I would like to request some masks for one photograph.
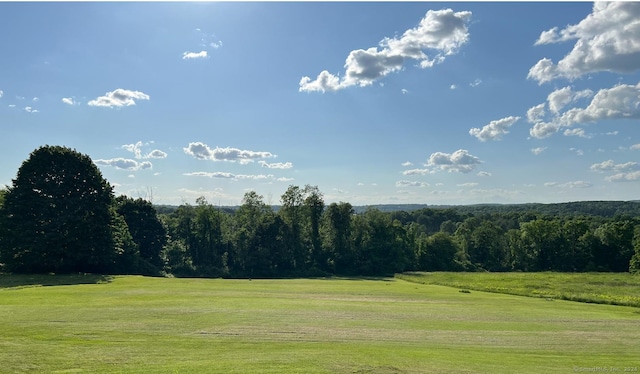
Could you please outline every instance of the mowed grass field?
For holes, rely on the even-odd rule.
[[[592,304],[473,291],[466,293],[451,287],[410,282],[400,279],[339,279],[242,280],[154,278],[131,276],[113,277],[83,276],[0,276],[0,372],[5,373],[563,373],[604,371],[640,372],[640,309],[636,307]]]
[[[516,295],[593,303],[632,306],[640,307],[640,274],[620,273],[564,273],[550,272],[528,273],[517,272],[507,273],[491,273],[417,272],[396,275],[401,279],[422,284],[428,284],[443,285],[463,289],[502,293]]]

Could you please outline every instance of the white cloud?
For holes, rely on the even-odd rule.
[[[201,142],[192,142],[185,148],[183,148],[184,152],[198,159],[203,160],[222,161],[239,162],[243,164],[252,162],[256,159],[277,157],[277,156],[269,152],[259,152],[227,147],[228,148],[223,148],[217,147],[214,149],[209,148],[208,145]]]
[[[580,128],[575,128],[573,129],[566,129],[563,134],[566,136],[576,136],[584,138],[591,138],[591,136],[586,134],[584,129]]]
[[[640,150],[640,142],[639,144],[635,144],[630,147],[631,150]]]
[[[479,158],[468,153],[468,150],[460,149],[451,154],[440,152],[436,152],[431,154],[428,161],[427,166],[431,166],[444,171],[453,172],[469,173],[475,169],[476,165],[480,164],[481,162]]]
[[[590,169],[597,172],[612,171],[624,172],[640,170],[640,164],[637,162],[629,162],[621,164],[617,164],[612,160],[608,160],[602,162],[591,165]]]
[[[640,180],[640,171],[634,171],[636,172],[623,173],[619,173],[605,178],[605,180],[609,181],[610,182],[622,182],[635,181]]]
[[[409,170],[406,170],[401,173],[406,176],[413,175],[424,175],[432,173],[433,172],[429,169],[413,169]]]
[[[34,102],[38,102],[40,100],[39,97],[33,97],[32,101]]]
[[[573,147],[568,150],[573,151],[579,156],[583,156],[584,154],[584,153],[581,149],[573,148]]]
[[[147,154],[145,158],[151,158],[158,159],[162,159],[167,157],[167,153],[160,150],[155,149],[153,150]]]
[[[471,87],[475,87],[479,86],[482,82],[482,80],[480,79],[476,79],[468,85]]]
[[[4,95],[4,93],[1,89],[0,91],[0,97],[1,99]]]
[[[40,112],[38,110],[31,107],[31,106],[27,106],[23,109],[27,112],[32,113],[36,113]]]
[[[589,188],[593,186],[593,184],[589,182],[583,181],[571,181],[566,183],[548,182],[544,183],[544,186],[549,187],[567,188],[571,189],[578,188]]]
[[[559,31],[557,27],[542,32],[535,44],[538,45],[576,40],[572,50],[555,65],[551,59],[543,58],[529,70],[528,78],[536,80],[541,84],[559,78],[575,79],[589,73],[604,71],[623,73],[628,73],[640,69],[640,2],[595,2],[591,14],[575,25],[570,25]]]
[[[150,99],[149,95],[139,91],[133,91],[119,88],[113,91],[108,92],[103,96],[97,98],[88,102],[88,106],[108,107],[110,108],[114,107],[118,107],[136,105],[135,100],[148,100]]]
[[[555,123],[541,122],[537,122],[529,131],[531,136],[539,139],[546,138],[550,136],[559,131],[560,126]]]
[[[446,56],[455,54],[461,46],[468,42],[469,36],[467,25],[471,16],[471,11],[454,12],[450,9],[435,11],[429,10],[417,27],[405,31],[400,38],[384,38],[379,44],[380,49],[376,47],[351,51],[345,61],[345,75],[341,78],[324,70],[313,80],[307,76],[301,78],[299,85],[299,92],[318,92],[335,91],[353,86],[367,86],[393,72],[402,70],[404,64],[407,59],[418,60],[420,68],[427,68],[444,61]],[[426,54],[425,50],[433,50],[435,55],[430,56]]]
[[[99,159],[94,161],[96,165],[111,166],[123,170],[134,171],[147,169],[151,169],[152,165],[150,161],[139,162],[131,159],[119,158],[115,158],[111,159]]]
[[[482,129],[478,128],[473,128],[469,130],[469,134],[476,137],[481,141],[494,140],[500,140],[502,136],[509,133],[508,129],[516,122],[521,118],[517,116],[511,116],[501,119],[492,121],[487,125],[485,125]]]
[[[406,89],[401,89],[401,92],[403,95],[408,93],[410,92]]]
[[[414,164],[409,161],[405,161],[407,162],[402,163],[401,166],[406,167],[412,166]],[[639,145],[640,147],[640,144]]]
[[[140,148],[143,144],[140,140],[138,142],[134,144],[130,144],[122,145],[121,147],[126,150],[135,154],[135,158],[139,159],[142,158],[142,152]]]
[[[561,89],[556,90],[549,94],[547,100],[549,104],[549,110],[553,113],[559,113],[565,106],[582,98],[587,98],[593,96],[593,91],[589,90],[575,91],[572,90],[572,87],[568,86]]]
[[[274,179],[274,176],[270,174],[268,175],[261,174],[257,175],[249,175],[235,174],[227,172],[192,172],[190,173],[185,173],[182,175],[189,176],[194,176],[214,178],[228,179],[237,181],[238,180],[265,180]]]
[[[157,149],[155,149],[148,153],[143,155],[141,148],[142,146],[146,146],[151,143],[143,143],[141,140],[133,144],[126,144],[121,146],[121,148],[133,153],[136,159],[150,159],[148,158],[162,159],[167,157],[167,153]]]
[[[399,188],[408,187],[427,187],[430,185],[429,184],[425,182],[414,181],[402,180],[398,180],[400,181],[396,181],[395,186]]]
[[[640,83],[633,85],[620,84],[608,89],[601,89],[593,98],[590,104],[585,108],[573,108],[563,113],[557,121],[563,126],[571,126],[575,124],[583,124],[608,119],[640,119]]]
[[[76,103],[73,98],[62,98],[62,102],[65,104],[70,105],[76,105]]]
[[[259,161],[258,163],[263,167],[265,167],[271,169],[289,169],[293,167],[293,165],[291,162],[281,163],[268,163],[264,161]]]
[[[450,90],[454,90],[458,88],[457,87],[455,84],[453,84],[450,86]]]
[[[532,137],[539,138],[546,138],[557,132],[563,127],[571,127],[576,125],[592,123],[603,120],[624,119],[640,119],[640,83],[635,85],[619,84],[610,88],[601,89],[594,95],[587,107],[576,107],[560,112],[566,104],[575,100],[592,96],[592,92],[588,90],[574,92],[566,87],[549,95],[549,105],[554,111],[552,118],[545,122],[543,116],[543,104],[531,108],[528,113],[529,121],[536,124],[529,130]],[[576,130],[575,132],[570,131],[564,135],[576,135],[580,132]]]
[[[482,177],[488,177],[492,176],[492,173],[484,171],[481,171],[477,173],[477,176]]]
[[[455,185],[458,187],[474,187],[479,185],[479,183],[475,182],[466,182],[468,183],[463,183]]]
[[[182,58],[184,60],[195,59],[204,58],[208,58],[208,52],[205,50],[203,50],[199,52],[184,52]]]
[[[527,111],[527,119],[529,123],[535,123],[540,122],[544,118],[545,112],[545,103],[541,103],[541,104],[535,106],[531,108]]]
[[[535,148],[532,148],[531,151],[534,155],[538,155],[540,154],[548,148],[546,147],[539,147]]]

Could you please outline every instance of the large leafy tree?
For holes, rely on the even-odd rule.
[[[161,256],[162,251],[167,241],[167,236],[166,231],[162,223],[158,218],[156,210],[151,202],[141,198],[135,199],[124,196],[119,196],[116,200],[117,211],[125,220],[134,242],[138,245],[140,258],[159,269],[163,268],[163,260]]]
[[[69,148],[57,146],[42,146],[31,153],[18,170],[16,178],[6,194],[1,216],[3,231],[0,237],[0,262],[4,263],[7,270],[17,272],[100,272],[112,270],[116,260],[116,254],[112,233],[113,212],[110,208],[113,200],[112,188],[89,157]]]

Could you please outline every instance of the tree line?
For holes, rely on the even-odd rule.
[[[635,215],[618,214],[612,217],[582,214],[554,215],[519,209],[473,211],[453,208],[424,208],[412,211],[384,212],[374,207],[357,214],[349,202],[327,204],[317,186],[289,186],[279,199],[281,204],[277,210],[265,203],[262,195],[248,191],[237,209],[217,208],[200,196],[195,202],[159,213],[150,201],[122,196],[115,197],[111,187],[88,157],[66,147],[44,146],[34,151],[22,165],[13,184],[0,194],[0,270],[7,272],[80,272],[217,277],[290,277],[336,275],[387,275],[407,271],[600,271],[623,272],[640,270],[640,219]]]

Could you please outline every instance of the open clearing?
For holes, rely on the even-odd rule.
[[[0,372],[67,373],[402,373],[510,373],[523,372],[564,373],[601,371],[640,372],[640,309],[626,306],[590,304],[474,291],[463,293],[452,287],[413,283],[398,279],[348,279],[240,280],[154,278],[142,277],[50,276],[36,277],[0,276]]]

